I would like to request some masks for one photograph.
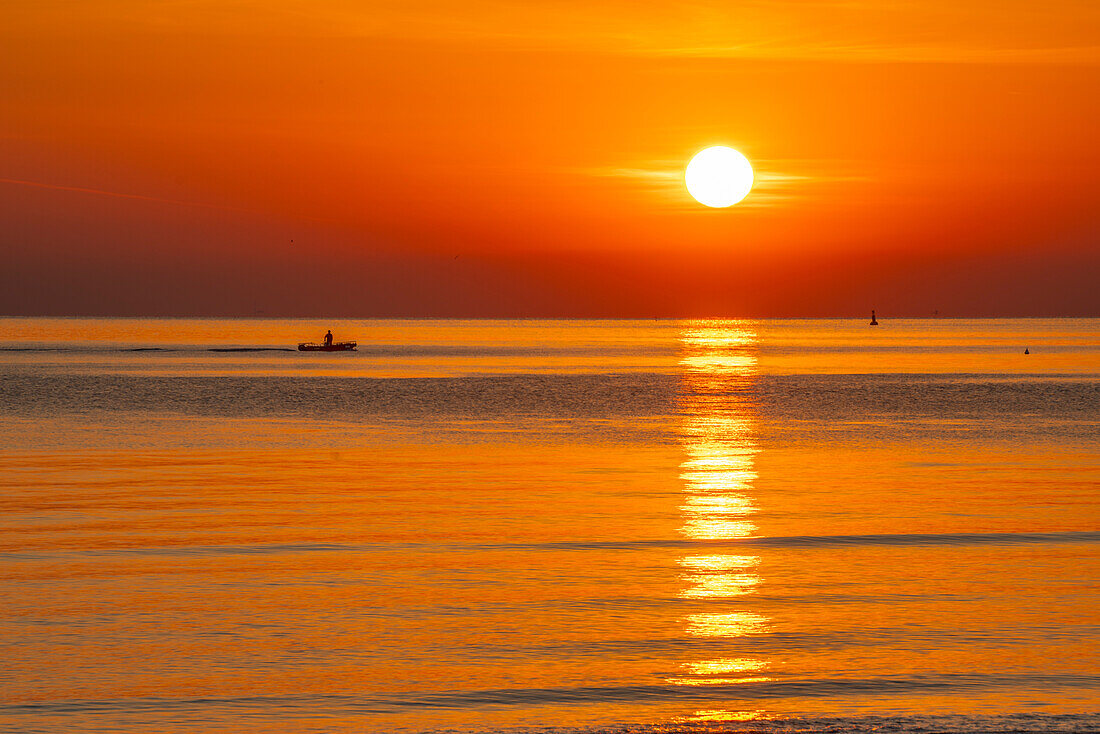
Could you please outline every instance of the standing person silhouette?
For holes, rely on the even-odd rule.
[[[326,334],[324,338],[324,344],[326,347],[332,345],[333,341],[333,335],[330,329]]]

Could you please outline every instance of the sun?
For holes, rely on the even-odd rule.
[[[734,149],[724,146],[712,146],[701,151],[692,158],[685,171],[685,183],[690,194],[699,202],[709,207],[719,208],[728,207],[739,202],[747,196],[753,186],[754,176],[752,166],[746,157]]]

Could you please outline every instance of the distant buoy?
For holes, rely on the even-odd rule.
[[[875,326],[873,325],[878,325],[874,310],[872,310],[872,318],[870,322],[870,325]]]
[[[1029,349],[1025,348],[1025,350],[1024,354],[1026,355],[1030,354]]]

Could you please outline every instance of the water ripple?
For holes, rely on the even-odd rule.
[[[265,711],[272,714],[291,714],[301,711],[391,713],[403,709],[470,709],[557,704],[618,703],[645,703],[679,701],[750,701],[799,697],[819,698],[837,696],[939,692],[943,693],[973,691],[1005,687],[1040,691],[1055,688],[1100,688],[1100,676],[1087,675],[1025,674],[980,675],[959,673],[905,677],[805,679],[783,681],[762,681],[706,686],[686,686],[673,684],[490,689],[434,693],[389,694],[375,697],[342,695],[298,695],[174,698],[151,697],[102,700],[43,701],[0,706],[0,714],[17,715],[44,713],[168,712],[210,708]]]
[[[543,551],[626,551],[660,549],[700,550],[705,548],[754,547],[799,548],[860,547],[931,547],[987,545],[1001,546],[1100,543],[1100,531],[1064,531],[1059,532],[1003,533],[878,534],[811,536],[779,536],[705,540],[671,539],[625,541],[565,541],[534,543],[450,544],[418,543],[299,543],[242,545],[134,547],[81,549],[62,551],[22,551],[0,552],[0,559],[13,561],[80,556],[114,556],[147,555],[155,556],[288,554],[293,553],[339,553],[417,551],[440,552]]]

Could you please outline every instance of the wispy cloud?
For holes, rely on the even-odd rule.
[[[0,183],[14,185],[111,197],[185,206],[206,208],[242,212],[257,213],[256,211],[237,207],[200,202],[181,200],[129,193],[118,192],[87,187],[71,186],[0,177]]]
[[[451,0],[279,0],[120,0],[83,4],[61,0],[14,3],[7,28],[12,34],[53,30],[60,12],[68,19],[65,28],[83,28],[87,34],[106,31],[251,35],[274,33],[307,36],[336,36],[454,43],[543,50],[585,51],[604,54],[772,60],[829,60],[859,62],[999,63],[1055,63],[1100,64],[1100,46],[1095,29],[1100,26],[1100,4],[1092,0],[1048,0],[1039,6],[1031,0],[891,0],[685,0],[643,4],[633,0],[559,0],[537,3],[495,0],[456,3]]]
[[[776,43],[684,46],[644,49],[642,53],[658,56],[694,58],[731,59],[829,61],[877,63],[1037,64],[1100,64],[1100,45],[1064,46],[1033,48],[1011,47],[987,47],[947,44],[898,44],[864,43],[842,44],[823,42],[809,42],[796,47]]]
[[[108,197],[172,205],[251,214],[269,216],[270,212],[247,208],[221,204],[168,198],[100,189],[88,187],[73,186],[18,179],[0,177],[0,184],[4,184]],[[328,220],[312,217],[300,217],[312,221],[323,222]]]
[[[870,180],[867,176],[846,173],[828,172],[813,173],[806,170],[808,164],[804,161],[787,161],[763,160],[754,162],[754,184],[751,193],[737,206],[743,208],[756,208],[769,207],[813,196],[823,185]],[[664,199],[669,207],[675,209],[698,206],[686,191],[684,180],[684,161],[666,161],[651,161],[642,166],[596,168],[583,171],[586,175],[603,178],[616,178],[633,185],[639,186]],[[790,170],[806,171],[797,173]]]

